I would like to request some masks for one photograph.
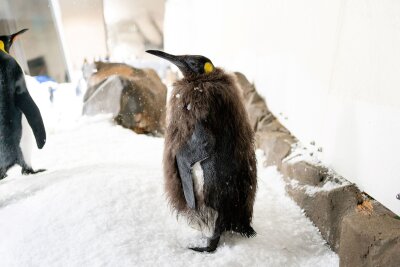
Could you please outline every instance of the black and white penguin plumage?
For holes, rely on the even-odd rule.
[[[25,161],[20,145],[22,133],[22,122],[21,124],[22,113],[24,114],[34,134],[38,148],[42,148],[46,141],[46,133],[40,112],[30,95],[26,86],[24,74],[22,70],[14,58],[8,54],[13,42],[18,35],[26,31],[25,29],[14,34],[0,36],[0,180],[6,177],[7,170],[16,164],[22,166],[22,174],[31,174],[43,171],[43,169],[37,170],[33,170],[31,166]]]
[[[211,231],[207,246],[191,248],[196,251],[205,252],[213,252],[217,247],[221,234],[226,231],[233,231],[247,237],[255,236],[255,232],[250,224],[252,219],[253,207],[257,185],[256,170],[256,160],[254,148],[254,135],[240,94],[233,78],[225,73],[222,69],[214,67],[211,61],[207,57],[190,55],[176,56],[154,50],[146,51],[174,63],[182,71],[184,78],[176,82],[167,109],[167,127],[165,139],[164,162],[164,171],[167,196],[170,204],[178,213],[188,217],[190,221]]]

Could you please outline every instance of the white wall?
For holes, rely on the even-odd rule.
[[[400,193],[400,115],[400,1],[394,0],[342,1],[314,0],[261,1],[255,0],[240,1],[236,0],[168,0],[166,4],[165,25],[165,51],[172,53],[202,54],[212,59],[215,65],[222,66],[229,70],[241,71],[254,81],[258,89],[265,97],[269,106],[273,112],[288,118],[281,121],[305,144],[315,141],[324,150],[320,155],[322,161],[398,214],[400,214],[400,200],[396,200],[396,194]]]

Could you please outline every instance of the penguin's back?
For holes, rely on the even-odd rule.
[[[4,53],[0,52],[0,165],[8,164],[13,161],[17,154],[17,147],[21,138],[22,131],[21,120],[22,112],[16,107],[15,103],[16,81],[21,78],[19,75],[20,69],[15,69],[20,67],[12,57]]]
[[[15,97],[16,87],[17,83],[16,82],[20,77],[18,71],[19,66],[14,59],[10,56],[0,51],[0,97],[1,95],[0,102],[0,108],[1,112],[0,115],[0,119],[3,118],[4,120],[9,119],[12,114],[11,112],[16,110],[15,101]]]

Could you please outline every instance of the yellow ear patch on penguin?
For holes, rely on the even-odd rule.
[[[214,69],[214,67],[212,63],[208,62],[206,62],[204,66],[204,70],[206,74],[211,73]]]
[[[4,42],[0,40],[0,50],[4,52],[5,53],[7,53],[5,50]]]

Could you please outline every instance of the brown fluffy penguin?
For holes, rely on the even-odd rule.
[[[196,247],[191,249],[201,252],[211,252],[216,250],[221,234],[225,231],[233,231],[247,237],[251,237],[257,235],[250,225],[252,219],[253,205],[257,186],[256,171],[256,159],[254,149],[254,134],[252,130],[239,92],[232,77],[228,75],[220,68],[215,68],[210,60],[206,57],[189,55],[177,56],[154,50],[146,51],[174,63],[182,72],[185,77],[175,83],[168,107],[164,154],[164,171],[167,196],[170,204],[179,214],[186,215],[191,223],[198,225],[203,230],[210,230],[207,247]]]

